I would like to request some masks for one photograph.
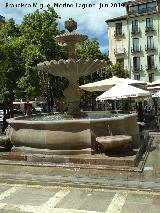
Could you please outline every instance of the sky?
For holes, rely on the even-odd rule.
[[[60,29],[64,29],[64,21],[70,19],[68,18],[72,18],[78,23],[77,31],[87,35],[91,40],[96,38],[99,43],[102,52],[107,53],[108,51],[107,25],[105,21],[112,18],[120,16],[125,14],[125,8],[121,4],[126,0],[67,0],[0,0],[0,15],[4,16],[6,20],[12,17],[17,24],[21,23],[23,16],[27,14],[27,13],[31,13],[38,9],[42,11],[46,9],[49,3],[51,7],[55,5],[54,9],[61,18],[58,22]],[[72,4],[72,7],[66,7],[63,5],[61,6],[60,4]],[[16,4],[21,4],[22,2],[22,6],[16,7]],[[28,5],[31,4],[31,7]]]

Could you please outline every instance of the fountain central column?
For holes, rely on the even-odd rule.
[[[79,117],[81,115],[80,106],[79,108],[80,100],[80,99],[82,95],[82,91],[79,87],[76,81],[70,81],[68,87],[65,89],[63,93],[66,98],[66,101],[68,105],[68,111],[67,113],[72,115],[74,117]]]

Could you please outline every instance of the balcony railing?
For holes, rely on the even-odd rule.
[[[145,28],[145,32],[148,33],[152,33],[156,30],[152,27],[154,26],[148,26]]]
[[[145,51],[148,52],[152,52],[156,51],[156,49],[154,45],[145,45]]]
[[[154,12],[157,10],[156,7],[147,7],[149,8],[145,8],[137,10],[133,10],[128,12],[128,15],[134,15],[141,14],[145,13]]]
[[[124,48],[118,48],[114,49],[114,54],[117,55],[122,55],[126,54],[126,49]]]
[[[120,30],[121,31],[116,31],[115,29],[114,34],[114,38],[123,38],[125,36],[124,32]]]
[[[132,32],[131,30],[132,35],[139,35],[140,33],[140,28],[136,26],[137,27],[132,27]]]
[[[132,71],[134,73],[138,73],[142,71],[143,69],[142,65],[138,66],[137,64],[137,66],[133,66]]]
[[[141,53],[142,51],[141,46],[137,47],[132,47],[131,49],[131,53],[136,54],[137,53]]]

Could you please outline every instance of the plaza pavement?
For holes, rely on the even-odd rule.
[[[149,155],[145,164],[143,172],[116,171],[110,170],[84,169],[76,168],[67,168],[48,166],[39,165],[35,166],[35,165],[31,166],[20,163],[18,166],[17,162],[4,160],[0,160],[0,183],[17,183],[23,184],[25,183],[42,185],[47,186],[59,185],[64,186],[80,187],[101,188],[105,189],[109,188],[126,189],[144,190],[155,191],[160,192],[160,134],[156,134],[152,143]]]
[[[0,213],[23,213],[27,212],[40,213],[100,213],[143,213],[141,212],[150,213],[160,213],[160,192],[149,192],[139,191],[119,190],[99,189],[83,188],[61,187],[50,186],[28,185],[2,184],[0,184]]]

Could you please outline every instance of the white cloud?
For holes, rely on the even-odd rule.
[[[96,0],[38,0],[40,1],[32,0],[3,0],[3,4],[1,1],[0,6],[1,10],[0,11],[0,15],[2,15],[7,19],[11,17],[15,19],[18,24],[22,21],[24,15],[30,12],[32,12],[36,9],[39,9],[40,7],[35,8],[33,7],[29,8],[29,7],[16,8],[6,7],[6,3],[11,4],[19,4],[17,3],[30,4],[37,3],[37,6],[41,6],[39,5],[43,3],[44,9],[48,3],[49,4],[53,7],[53,3],[64,4],[73,4],[73,7],[69,8],[70,7],[55,7],[55,11],[61,16],[60,22],[60,26],[62,26],[62,22],[63,22],[69,18],[73,18],[74,19],[78,22],[78,31],[82,32],[93,38],[96,37],[102,47],[101,49],[102,51],[106,49],[102,44],[107,43],[103,40],[108,38],[107,37],[107,25],[105,22],[105,20],[125,14],[125,11],[123,7],[111,7],[111,3],[121,3],[125,1],[123,0],[107,0],[109,1],[101,0],[102,1]],[[100,3],[104,5],[104,4],[108,4],[108,7],[104,7],[100,9],[99,10],[100,4]],[[80,6],[80,4],[84,6],[84,3],[86,7],[83,9],[80,7],[76,7],[76,3]],[[95,6],[93,7],[89,7],[89,4],[95,4]]]

